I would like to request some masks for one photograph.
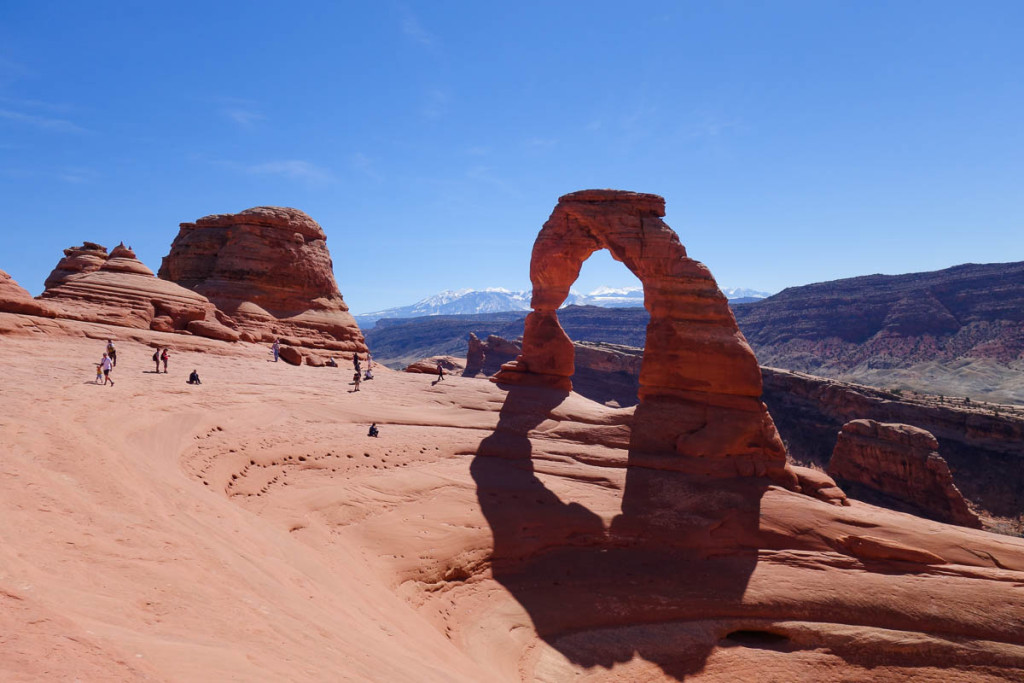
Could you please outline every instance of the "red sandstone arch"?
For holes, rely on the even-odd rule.
[[[650,317],[640,379],[639,404],[634,415],[632,450],[636,455],[673,453],[684,457],[657,466],[723,475],[772,475],[785,480],[785,449],[763,402],[761,373],[756,359],[738,327],[726,300],[706,266],[689,258],[676,233],[660,219],[665,214],[664,199],[656,195],[610,190],[586,190],[563,196],[537,237],[531,257],[532,309],[526,320],[521,355],[495,375],[498,383],[538,385],[570,390],[575,358],[572,343],[558,321],[557,310],[567,297],[584,261],[594,252],[605,247],[640,279]]]

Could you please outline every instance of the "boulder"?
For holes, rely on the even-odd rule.
[[[653,461],[647,456],[671,453],[679,457],[660,466],[718,476],[765,476],[794,489],[797,485],[794,474],[786,469],[786,450],[761,399],[761,373],[755,356],[737,326],[726,299],[706,266],[689,258],[676,233],[661,220],[665,213],[664,199],[656,195],[610,190],[587,190],[563,196],[536,238],[531,260],[532,310],[525,322],[521,356],[503,366],[494,379],[499,383],[547,386],[564,391],[571,390],[575,354],[573,344],[560,325],[557,311],[566,299],[584,261],[595,251],[605,248],[639,278],[645,289],[645,305],[650,315],[640,377],[639,404],[634,414],[631,455],[634,462]]]
[[[279,356],[281,360],[292,365],[301,365],[303,361],[303,355],[297,348],[290,346],[282,346],[280,349]]]
[[[980,519],[969,508],[954,482],[947,464],[937,451],[939,443],[930,432],[910,425],[894,423],[882,423],[866,419],[858,419],[846,423],[840,432],[829,466],[829,473],[846,484],[849,491],[855,496],[864,489],[896,499],[910,507],[909,511],[943,522],[976,528],[981,528]]]
[[[192,223],[183,223],[159,270],[159,277],[205,296],[237,323],[240,332],[265,342],[280,337],[294,338],[299,346],[348,353],[365,353],[367,349],[362,335],[337,287],[323,229],[316,221],[298,209],[275,207],[256,207],[234,214],[220,214],[203,217]]]

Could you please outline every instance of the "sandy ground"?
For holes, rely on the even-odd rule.
[[[508,412],[505,391],[485,380],[403,374],[381,368],[354,393],[349,369],[295,367],[269,361],[268,349],[84,325],[65,327],[66,336],[24,329],[0,339],[0,670],[1,680],[340,681],[691,680],[1017,680],[1024,675],[1024,542],[859,506],[839,508],[773,488],[754,504],[746,527],[743,490],[692,489],[693,508],[675,512],[673,529],[653,517],[622,515],[626,478],[623,424],[629,415],[573,395],[534,419]],[[118,359],[113,388],[92,382],[107,335],[117,338]],[[171,346],[170,374],[153,374],[152,346]],[[529,436],[510,445],[494,428],[522,419]],[[371,421],[380,425],[380,439],[366,436]],[[533,460],[509,457],[525,445]],[[204,384],[185,384],[194,367]],[[498,458],[473,457],[493,445]],[[849,541],[868,528],[871,540]]]

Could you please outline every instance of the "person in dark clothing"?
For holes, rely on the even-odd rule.
[[[189,376],[188,383],[197,385],[201,383],[197,370],[194,369]]]
[[[376,423],[372,423],[370,427],[368,433],[368,437],[379,437],[379,431],[377,427],[376,428]]]

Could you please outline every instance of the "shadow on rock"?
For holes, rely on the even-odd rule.
[[[716,627],[715,620],[742,617],[741,600],[756,562],[760,498],[766,488],[763,480],[697,480],[677,472],[630,467],[620,513],[607,528],[599,515],[577,503],[563,501],[536,476],[529,433],[547,419],[568,394],[548,389],[516,386],[510,388],[495,431],[481,442],[471,467],[479,502],[493,534],[492,574],[528,612],[539,637],[579,667],[608,667],[640,657],[678,680],[701,670],[710,652],[729,633],[726,626]]]

